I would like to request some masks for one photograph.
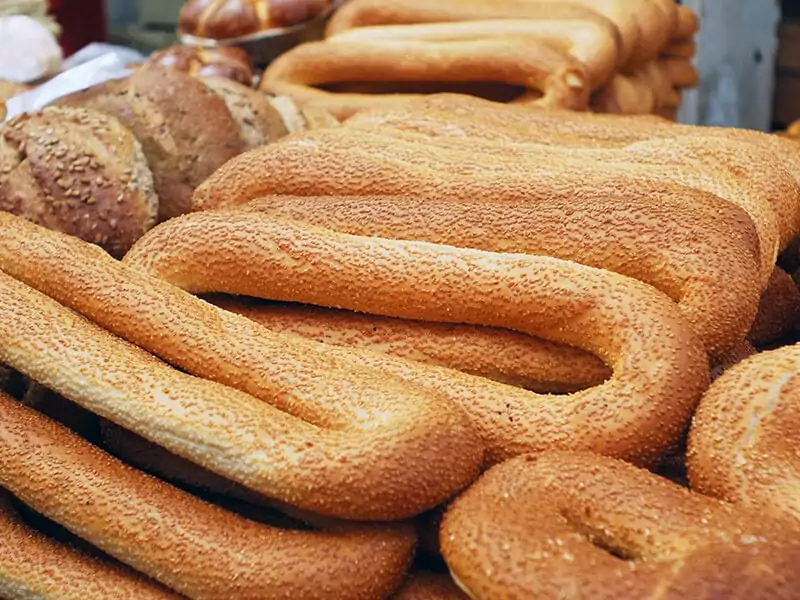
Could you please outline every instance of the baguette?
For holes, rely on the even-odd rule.
[[[112,556],[182,594],[197,600],[312,600],[379,599],[387,596],[400,584],[413,555],[414,541],[413,529],[404,525],[340,525],[328,531],[291,531],[258,524],[200,500],[120,462],[58,424],[0,394],[0,483],[37,511]],[[119,587],[111,597],[119,598],[125,588]]]
[[[375,353],[355,353],[353,358],[416,374],[419,384],[456,397],[485,441],[490,461],[519,452],[558,446],[592,448],[643,463],[656,459],[683,427],[699,394],[709,382],[706,352],[670,300],[651,287],[619,275],[552,258],[506,253],[493,253],[424,242],[349,235],[255,213],[201,212],[162,224],[128,253],[123,263],[133,270],[159,277],[193,293],[219,292],[334,307],[399,318],[502,327],[581,348],[594,354],[613,368],[613,376],[600,386],[566,396],[554,403],[551,398],[454,371],[395,359]]]
[[[354,365],[348,351],[335,352],[331,347],[273,333],[244,318],[223,311],[176,288],[125,265],[77,239],[40,228],[14,216],[0,213],[0,342],[0,361],[87,409],[184,458],[263,495],[310,512],[354,520],[398,520],[432,508],[469,483],[482,465],[482,444],[461,410],[436,394],[370,368]],[[178,371],[147,353],[142,346],[191,374]],[[99,325],[130,341],[114,336]]]

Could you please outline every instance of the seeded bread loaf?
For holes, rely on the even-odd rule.
[[[199,79],[172,69],[142,69],[127,78],[108,82],[60,99],[55,104],[61,106],[81,106],[98,110],[113,115],[129,128],[141,143],[154,177],[156,190],[160,199],[159,219],[164,220],[188,212],[192,191],[221,165],[247,148],[236,121],[221,97]]]
[[[135,241],[155,224],[158,210],[158,199],[154,190],[153,179],[140,144],[132,134],[116,119],[102,113],[84,109],[50,107],[38,112],[16,117],[0,128],[0,210],[16,214],[46,227],[73,235],[100,246],[120,259]]]

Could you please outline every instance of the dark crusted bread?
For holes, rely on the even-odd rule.
[[[223,99],[198,79],[173,69],[153,69],[140,69],[128,78],[108,82],[60,99],[55,104],[61,106],[82,106],[103,111],[116,117],[131,130],[141,143],[154,177],[156,190],[160,199],[159,217],[161,221],[188,212],[192,191],[226,161],[244,151],[246,147],[239,133],[239,127]]]
[[[263,93],[222,77],[204,77],[200,79],[223,100],[237,123],[240,135],[245,145],[248,150],[274,141],[289,134],[289,130],[280,113]]]
[[[136,240],[155,224],[158,210],[158,199],[154,190],[153,179],[139,142],[118,120],[99,112],[74,108],[52,108],[16,117],[0,128],[0,210],[16,214],[48,228],[70,234],[99,245],[120,259]]]
[[[223,46],[215,48],[207,48],[178,44],[153,53],[144,64],[142,68],[172,68],[194,76],[216,76],[228,78],[248,86],[252,86],[254,78],[254,67],[248,54],[239,47],[231,46]]]

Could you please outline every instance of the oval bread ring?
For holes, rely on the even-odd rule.
[[[592,90],[609,80],[618,65],[618,47],[614,36],[610,34],[607,26],[594,20],[565,19],[559,20],[554,18],[541,20],[521,19],[505,19],[412,25],[377,26],[351,29],[328,38],[328,42],[345,43],[364,41],[408,41],[443,42],[481,40],[513,40],[542,42],[548,44],[580,61],[585,66]]]
[[[489,169],[491,161],[482,152],[480,165],[474,162],[475,151],[441,151],[432,144],[413,143],[386,135],[349,131],[346,135],[318,132],[278,143],[237,158],[215,174],[195,193],[195,201],[208,199],[216,205],[199,204],[195,210],[246,203],[249,199],[272,194],[348,196],[372,192],[386,196],[413,197],[434,203],[455,202],[477,204],[490,200],[491,210],[505,210],[496,205],[530,205],[527,214],[534,214],[540,205],[551,220],[570,231],[580,227],[568,245],[562,233],[543,237],[535,252],[580,262],[592,261],[593,247],[582,246],[588,235],[580,211],[612,210],[623,189],[630,192],[620,199],[626,205],[636,205],[642,216],[659,210],[657,205],[648,210],[648,192],[655,197],[674,195],[670,204],[688,203],[682,212],[701,202],[730,214],[721,237],[732,235],[724,244],[735,243],[752,252],[757,273],[768,262],[760,254],[760,238],[752,236],[753,222],[733,206],[723,209],[725,202],[682,186],[675,186],[674,169],[663,168],[663,180],[655,180],[651,165],[639,167],[635,175],[609,173],[609,167],[600,164],[590,169],[586,161],[574,160],[574,169],[558,163],[549,166],[516,160],[513,168]],[[723,348],[743,340],[753,320],[762,288],[761,282],[750,273],[737,282],[740,294],[718,308],[742,314],[721,327],[716,325],[699,326],[710,303],[704,301],[696,305],[696,316],[690,317],[709,349]],[[652,283],[676,300],[682,297],[682,285],[673,279],[672,269],[657,259],[652,269],[642,264],[638,246],[622,253],[627,246],[623,236],[620,246],[612,247],[589,266],[607,268]],[[629,230],[593,225],[604,220],[602,213],[590,218],[591,227],[609,238],[592,238],[602,246]],[[664,213],[643,223],[659,229],[675,217]],[[759,204],[749,208],[765,212],[764,226],[777,226],[768,220],[770,209]],[[777,232],[772,231],[770,241],[776,254]],[[559,186],[553,187],[554,173],[559,174]],[[505,152],[497,143],[491,151]],[[709,217],[697,217],[707,224]],[[496,239],[508,239],[503,232]],[[717,307],[706,314],[716,315]],[[542,221],[542,228],[553,223]],[[451,238],[451,245],[461,245]]]
[[[690,484],[699,492],[745,506],[755,507],[763,513],[775,513],[800,523],[800,478],[797,449],[800,442],[797,423],[800,416],[800,344],[756,354],[733,367],[716,380],[704,396],[694,418],[690,434],[687,461]]]
[[[463,42],[380,42],[364,41],[346,43],[312,42],[297,46],[272,62],[263,75],[260,88],[264,92],[291,97],[300,105],[326,109],[337,118],[343,119],[363,109],[397,104],[418,96],[411,94],[374,95],[337,94],[312,87],[323,84],[354,82],[437,82],[446,83],[487,82],[504,83],[522,87],[527,91],[515,101],[546,107],[558,107],[580,110],[588,107],[589,85],[584,66],[578,61],[548,45],[492,40],[472,40]]]
[[[483,448],[464,413],[445,398],[380,371],[355,365],[349,351],[271,332],[245,318],[227,313],[180,290],[123,265],[95,247],[68,236],[49,231],[6,213],[0,213],[0,307],[0,360],[79,405],[188,460],[266,496],[307,511],[333,517],[360,520],[396,520],[413,516],[436,506],[474,479],[481,467]],[[183,373],[158,360],[141,348],[151,349],[196,377]],[[116,338],[98,324],[131,341]],[[89,322],[71,309],[97,322]]]
[[[444,557],[456,582],[475,600],[625,599],[660,598],[731,599],[794,597],[800,581],[796,566],[800,558],[800,539],[796,529],[784,533],[782,524],[690,491],[653,474],[622,462],[599,456],[551,452],[536,456],[522,456],[492,468],[450,506],[444,518],[440,535]]]
[[[447,323],[431,323],[370,315],[303,305],[264,302],[256,299],[233,296],[212,295],[203,298],[219,307],[251,319],[273,331],[296,334],[328,344],[369,349],[423,363],[443,366],[543,393],[570,393],[602,383],[610,374],[608,367],[591,354],[571,347],[556,344],[506,330]]]
[[[348,235],[255,213],[221,212],[194,213],[165,223],[128,253],[123,262],[132,270],[159,277],[192,293],[225,293],[341,308],[392,317],[502,327],[588,350],[613,368],[614,376],[599,387],[561,397],[556,404],[548,397],[521,390],[503,397],[504,408],[499,414],[488,409],[486,400],[458,396],[486,444],[490,461],[526,447],[586,447],[644,462],[655,458],[678,432],[709,380],[706,352],[670,300],[652,288],[630,278],[547,257],[494,253],[421,242]],[[503,384],[443,369],[455,388],[458,380],[476,381],[471,395]],[[402,361],[407,369],[417,372],[421,386],[434,385],[436,367]],[[372,352],[373,361],[386,364],[399,360]],[[208,258],[206,243],[216,248],[213,261]]]
[[[639,187],[641,195],[621,192],[615,197],[584,199],[580,193],[561,198],[556,195],[533,204],[486,203],[476,199],[456,202],[432,202],[426,198],[352,197],[301,197],[281,196],[258,199],[236,210],[250,211],[355,235],[423,241],[495,252],[507,252],[551,256],[617,272],[648,283],[672,297],[710,351],[722,348],[743,340],[755,316],[760,290],[751,277],[757,263],[738,243],[729,243],[738,236],[752,240],[755,234],[745,215],[716,198],[700,194],[690,203],[685,202],[686,189],[661,186]],[[290,327],[298,333],[298,317],[327,329],[331,323],[312,309],[295,306],[293,319],[289,311],[281,311],[271,320],[269,308],[259,310],[256,320],[270,328]],[[560,356],[579,377],[566,380],[578,388],[592,378],[578,375],[589,372],[583,361],[575,362],[578,357]],[[635,228],[640,239],[649,239],[649,244],[639,243],[634,254],[624,252],[626,235]],[[571,209],[583,215],[581,219],[565,219],[563,214]],[[672,218],[681,223],[680,227],[665,226]],[[417,332],[433,324],[417,323]],[[603,227],[585,225],[603,222]],[[248,317],[257,311],[244,311]]]
[[[414,552],[414,530],[403,525],[343,525],[329,532],[282,530],[253,522],[200,500],[118,461],[62,426],[6,396],[0,394],[0,483],[33,509],[126,564],[191,598],[258,600],[279,599],[336,600],[386,597],[402,580]]]
[[[0,489],[0,596],[7,600],[24,600],[30,598],[41,600],[116,600],[122,597],[146,600],[178,600],[182,597],[169,591],[122,566],[92,557],[66,545],[53,540],[30,528],[16,512],[6,491]]]
[[[494,124],[497,119],[448,114],[441,110],[407,109],[368,113],[364,117],[357,115],[347,121],[344,127],[364,129],[370,133],[369,144],[382,143],[380,137],[402,137],[405,141],[422,143],[426,152],[433,152],[432,145],[456,151],[483,147],[484,170],[495,161],[512,160],[517,168],[523,159],[533,159],[535,165],[527,169],[531,175],[545,168],[535,155],[542,152],[553,165],[579,167],[587,174],[600,163],[612,164],[619,175],[630,173],[663,181],[673,181],[715,194],[745,209],[758,227],[761,247],[761,283],[765,287],[770,276],[778,253],[794,239],[800,226],[800,185],[796,176],[783,165],[775,161],[774,152],[766,148],[753,148],[753,143],[738,139],[722,139],[715,135],[707,136],[700,129],[697,135],[645,140],[617,148],[582,143],[578,136],[568,141],[555,132],[530,133],[509,122]],[[207,192],[203,189],[225,173],[224,167],[197,190],[193,202]],[[373,193],[401,193],[384,191],[373,184]],[[291,189],[280,189],[270,193],[293,193]],[[341,194],[345,192],[317,191],[308,193]],[[244,163],[246,157],[236,159]],[[557,166],[548,166],[550,172]]]
[[[412,574],[404,585],[392,596],[390,600],[468,600],[468,596],[463,593],[454,582],[451,577],[445,574],[438,574],[422,572]]]

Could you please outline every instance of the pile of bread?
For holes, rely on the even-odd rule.
[[[260,87],[265,91],[289,96],[301,104],[325,108],[341,119],[363,109],[396,105],[412,96],[433,92],[464,92],[500,102],[624,114],[656,114],[674,120],[685,89],[696,85],[698,76],[692,62],[699,19],[691,9],[668,0],[441,0],[350,0],[334,13],[327,26],[325,40],[301,44],[276,59],[266,70]]]
[[[318,123],[335,124],[335,119],[301,111],[290,99],[268,96],[230,78],[240,72],[214,61],[220,74],[208,75],[200,68],[191,76],[188,68],[161,68],[161,54],[128,77],[114,80],[59,99],[41,112],[18,116],[0,127],[0,208],[99,245],[120,259],[133,243],[157,222],[187,212],[193,189],[225,162],[243,152]]]
[[[800,420],[800,346],[795,344],[799,291],[786,271],[800,228],[800,145],[782,137],[738,130],[681,126],[650,116],[626,117],[503,105],[465,95],[434,95],[362,112],[338,126],[301,131],[233,157],[181,199],[188,214],[165,220],[142,235],[120,260],[47,222],[0,211],[0,363],[6,366],[0,421],[0,597],[86,600],[120,598],[404,600],[603,598],[800,599]],[[218,120],[209,135],[184,89],[161,95],[144,84],[168,75],[143,70],[129,80],[80,96],[81,105],[131,106],[139,130],[82,109],[58,107],[13,123],[2,137],[21,161],[82,166],[93,183],[67,199],[111,205],[110,185],[132,212],[131,196],[153,188],[146,171],[99,170],[101,149],[119,158],[150,152],[168,166],[186,164],[168,157],[183,138],[198,144],[190,164],[211,160],[226,132]],[[79,130],[90,158],[73,157],[61,129]],[[194,187],[164,166],[161,183]],[[60,175],[80,183],[86,173],[67,167]]]

